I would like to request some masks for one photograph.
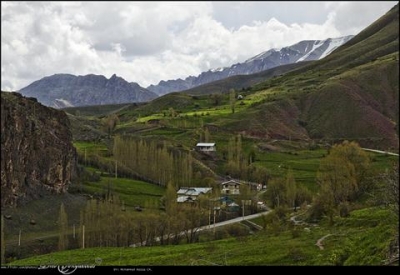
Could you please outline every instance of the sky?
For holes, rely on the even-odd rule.
[[[357,34],[387,12],[399,2],[395,1],[352,1],[348,2],[336,1],[264,1],[145,1],[65,1],[1,1],[1,90],[6,91],[17,91],[44,77],[62,73],[77,75],[97,74],[110,78],[114,73],[129,82],[134,82],[145,88],[152,84],[156,85],[162,80],[184,79],[189,76],[197,76],[202,72],[243,62],[259,53],[275,48],[290,46],[304,40],[319,40]]]

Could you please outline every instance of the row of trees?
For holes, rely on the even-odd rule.
[[[227,161],[225,167],[225,172],[233,177],[242,179],[248,181],[252,181],[257,182],[263,184],[267,184],[270,177],[268,172],[266,168],[258,166],[254,163],[255,159],[255,152],[250,152],[247,156],[244,152],[242,148],[242,138],[240,134],[232,137],[229,140],[227,151]]]
[[[169,181],[173,181],[176,186],[190,186],[193,174],[192,159],[190,152],[169,149],[166,142],[162,142],[152,139],[139,139],[128,137],[117,136],[114,138],[113,153],[115,161],[135,171],[150,182],[156,183],[162,186],[166,186]]]
[[[79,224],[76,235],[78,247],[82,248],[93,247],[148,246],[156,245],[178,244],[182,242],[191,243],[197,241],[198,237],[198,230],[201,225],[207,224],[209,211],[206,209],[198,208],[194,211],[193,206],[183,204],[178,206],[176,202],[176,192],[175,193],[175,198],[167,203],[167,211],[163,212],[153,212],[149,210],[145,212],[134,211],[125,209],[124,205],[117,196],[112,195],[105,200],[101,200],[93,199],[88,201],[85,209],[81,211]],[[58,249],[62,251],[70,248],[74,248],[73,242],[70,243],[71,235],[70,225],[68,225],[68,218],[63,204],[61,204],[58,222],[59,226],[59,238]]]

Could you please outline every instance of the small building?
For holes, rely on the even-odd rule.
[[[178,197],[177,198],[177,202],[195,202],[199,196],[206,194],[211,193],[212,189],[211,187],[181,187],[177,192]]]
[[[235,180],[231,179],[232,180],[226,181],[221,183],[221,194],[239,195],[240,193],[240,187],[241,183]]]
[[[227,205],[227,211],[232,212],[238,212],[240,210],[240,206],[237,203],[233,202]]]
[[[197,143],[196,148],[196,150],[204,152],[212,152],[216,151],[216,147],[215,143]]]
[[[219,198],[219,202],[223,205],[225,206],[230,204],[234,202],[235,201],[227,196],[223,196]]]

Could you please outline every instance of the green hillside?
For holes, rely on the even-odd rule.
[[[353,211],[350,216],[344,219],[338,219],[336,227],[330,228],[322,225],[316,226],[305,224],[294,230],[266,232],[262,231],[249,236],[235,237],[229,236],[229,227],[215,234],[226,235],[224,239],[210,242],[204,241],[194,244],[145,247],[93,248],[71,250],[49,254],[12,262],[11,266],[69,265],[134,266],[272,266],[333,266],[338,265],[361,266],[373,266],[386,265],[382,260],[390,252],[386,249],[390,245],[391,227],[389,222],[391,213],[377,208],[369,208],[362,210]]]
[[[398,5],[384,16],[372,24],[348,42],[323,59],[303,64],[293,64],[276,68],[253,75],[237,76],[215,82],[182,92],[167,94],[146,104],[126,106],[119,110],[113,107],[121,122],[117,129],[119,133],[127,132],[158,131],[162,128],[179,128],[178,133],[186,132],[187,136],[191,135],[189,128],[196,129],[201,123],[217,125],[219,134],[221,130],[228,134],[238,133],[251,138],[261,138],[303,140],[313,140],[330,143],[353,139],[365,147],[398,151],[398,132],[399,50]],[[244,100],[236,100],[234,115],[231,111],[229,92],[234,88],[236,97],[241,96]],[[73,109],[66,110],[73,114],[78,111],[83,114],[88,111]],[[103,111],[97,111],[97,115],[104,115],[109,107]],[[142,125],[149,120],[155,122],[150,125]]]

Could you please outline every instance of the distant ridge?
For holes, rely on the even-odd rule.
[[[58,109],[68,107],[72,107],[98,105],[128,103],[146,102],[158,97],[157,94],[146,89],[133,82],[129,83],[122,78],[114,75],[109,79],[101,75],[90,74],[83,76],[76,76],[69,74],[56,74],[51,76],[45,77],[17,91],[25,96],[38,98],[37,100],[44,105]]]
[[[242,63],[235,64],[229,67],[213,69],[202,73],[196,77],[192,76],[187,77],[185,80],[179,79],[176,80],[160,81],[158,85],[150,85],[147,89],[156,93],[159,95],[163,95],[168,93],[186,90],[205,84],[237,75],[248,75],[264,71],[276,67],[304,61],[310,61],[322,59],[330,54],[336,49],[347,42],[355,36],[352,35],[336,38],[330,38],[323,40],[305,40],[290,46],[279,49],[271,49],[261,53],[249,59]]]

